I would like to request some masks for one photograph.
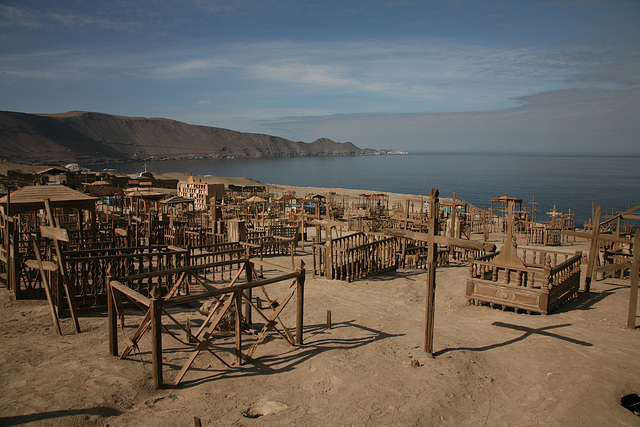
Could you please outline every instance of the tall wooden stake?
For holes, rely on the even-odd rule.
[[[297,305],[296,324],[296,345],[303,345],[303,327],[304,323],[303,319],[304,311],[304,291],[305,275],[304,262],[300,260],[300,266],[298,271],[300,272],[300,276],[297,280],[296,285],[296,301]]]
[[[426,315],[425,338],[424,352],[431,356],[433,355],[434,318],[435,304],[436,278],[436,265],[437,243],[434,241],[437,234],[437,230],[439,210],[439,191],[435,188],[431,188],[429,206],[430,213],[428,229],[428,246],[427,260],[428,276],[426,302]]]
[[[635,330],[636,324],[639,280],[640,266],[640,230],[637,230],[634,237],[633,244],[633,256],[631,268],[629,273],[630,275],[630,295],[628,319],[627,327]]]
[[[589,292],[597,257],[598,257],[598,237],[600,230],[601,211],[601,207],[602,206],[598,205],[595,211],[593,223],[593,229],[591,238],[587,269],[585,276],[584,289],[585,292]]]
[[[162,323],[161,319],[162,311],[162,300],[155,288],[152,292],[152,296],[149,309],[151,313],[152,343],[152,362],[153,380],[155,388],[163,388],[163,371],[162,348]]]

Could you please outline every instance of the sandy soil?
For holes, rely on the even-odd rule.
[[[595,282],[592,290],[548,316],[519,314],[487,307],[467,306],[464,294],[468,266],[454,264],[437,270],[435,359],[423,356],[426,272],[419,270],[403,270],[350,283],[314,278],[308,270],[305,294],[305,344],[299,348],[291,347],[274,333],[259,347],[253,359],[238,369],[227,369],[209,354],[201,354],[181,385],[156,391],[151,385],[149,337],[144,337],[139,352],[124,361],[108,355],[106,314],[81,317],[82,334],[74,335],[69,319],[63,321],[64,336],[56,337],[45,301],[11,301],[5,288],[0,289],[1,335],[0,358],[0,425],[100,425],[119,426],[192,425],[195,415],[208,425],[640,425],[640,418],[620,405],[622,395],[640,392],[640,330],[625,330],[629,282],[615,278]],[[188,347],[165,334],[164,377],[170,383],[187,356]],[[174,312],[183,321],[187,316],[196,324],[202,320],[195,307]],[[231,362],[232,341],[220,339],[221,356]],[[293,329],[294,304],[284,310],[283,322]],[[126,321],[128,334],[139,319],[138,313],[130,310]],[[312,264],[308,244],[305,251],[298,249],[298,258]],[[287,292],[286,285],[269,291],[278,298]],[[290,257],[270,258],[272,262],[289,265]],[[326,329],[327,309],[332,313],[332,329]],[[568,252],[587,247],[583,244],[564,247]],[[252,343],[248,336],[245,349]]]
[[[138,351],[124,361],[108,355],[107,320],[103,312],[80,318],[82,334],[73,334],[70,319],[63,319],[64,337],[56,336],[45,300],[10,301],[6,288],[0,289],[0,426],[24,425],[119,426],[192,426],[196,416],[206,425],[640,425],[640,418],[620,405],[621,396],[640,391],[640,330],[625,329],[629,294],[629,280],[611,279],[593,282],[591,290],[547,316],[519,314],[487,307],[467,306],[464,294],[468,265],[454,264],[437,269],[435,359],[421,353],[424,340],[426,271],[403,270],[350,283],[313,278],[309,267],[305,287],[305,344],[293,348],[273,332],[258,348],[253,359],[236,369],[228,369],[209,354],[200,354],[180,386],[156,390],[151,385],[150,338],[145,336]],[[168,384],[181,367],[191,348],[164,333],[164,379]],[[174,310],[175,317],[198,324],[203,318],[194,307]],[[215,341],[221,357],[231,362],[233,343],[228,338]],[[308,242],[303,250],[298,246],[296,260],[313,265]],[[282,319],[289,328],[294,328],[295,305],[284,309]],[[125,328],[129,335],[141,314],[129,309]],[[560,248],[572,254],[576,250],[588,251],[585,240]],[[285,284],[269,290],[271,298],[282,298],[288,290]],[[290,266],[289,256],[270,258],[269,262]],[[326,327],[327,311],[332,311],[332,329]],[[500,244],[503,236],[491,234],[492,242]],[[251,345],[251,336],[246,337],[245,349]]]

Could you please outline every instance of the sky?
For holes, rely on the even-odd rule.
[[[311,1],[279,0],[90,0],[0,0],[0,110],[34,113],[58,113],[77,110],[132,116],[168,118],[194,124],[274,135],[307,143],[323,136],[341,142],[351,141],[359,147],[420,152],[503,152],[640,155],[640,0],[527,1],[523,0],[366,0]]]

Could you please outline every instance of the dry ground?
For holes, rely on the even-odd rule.
[[[621,396],[640,392],[640,330],[625,329],[630,282],[614,278],[593,283],[592,290],[547,316],[519,314],[487,307],[467,306],[464,294],[468,266],[453,265],[437,269],[435,359],[421,356],[424,334],[426,273],[420,270],[404,270],[351,283],[313,278],[309,268],[305,288],[305,345],[295,349],[273,333],[257,350],[254,358],[239,369],[229,370],[207,353],[200,355],[180,386],[157,390],[151,388],[150,345],[146,336],[140,352],[123,361],[108,355],[106,314],[81,317],[82,334],[74,335],[68,318],[63,323],[65,336],[56,336],[45,301],[10,301],[6,289],[0,288],[0,425],[28,425],[191,426],[195,415],[208,425],[640,425],[640,418],[620,405]],[[186,357],[188,348],[164,333],[165,382],[170,382]],[[181,310],[177,316],[198,322],[202,317],[194,308]],[[284,311],[283,321],[293,328],[294,304]],[[310,253],[299,251],[299,257],[311,265]],[[327,309],[332,313],[332,329],[326,329]],[[561,248],[569,252],[585,248],[584,244]],[[270,296],[282,296],[286,290],[282,285]],[[136,315],[127,317],[127,327],[132,328]],[[290,258],[270,259],[286,266]],[[230,361],[231,353],[220,353]]]

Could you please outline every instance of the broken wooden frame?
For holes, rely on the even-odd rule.
[[[590,291],[591,283],[592,279],[599,273],[603,274],[630,268],[632,263],[631,261],[625,261],[618,263],[598,266],[600,249],[604,245],[618,244],[619,245],[625,245],[630,248],[634,248],[633,239],[622,236],[620,232],[620,220],[625,219],[638,220],[640,217],[636,212],[640,207],[640,205],[621,213],[601,223],[601,206],[597,206],[594,213],[593,224],[600,224],[597,226],[592,226],[590,232],[580,232],[567,230],[563,230],[562,233],[570,236],[590,239],[590,245],[587,268],[585,275],[584,290],[586,292]],[[608,226],[608,224],[612,224],[614,220],[617,220],[616,234],[603,233],[602,230]]]
[[[133,301],[147,312],[143,320],[132,337],[127,338],[128,345],[119,357],[124,358],[134,349],[145,332],[151,327],[152,339],[153,384],[158,388],[163,387],[162,336],[162,317],[164,315],[180,327],[196,345],[182,368],[173,381],[174,385],[179,384],[197,356],[203,351],[207,351],[229,368],[232,367],[211,349],[213,332],[226,312],[233,308],[235,312],[235,340],[236,366],[252,356],[258,344],[264,340],[269,329],[273,329],[291,345],[303,345],[303,319],[305,270],[302,262],[297,270],[290,270],[265,262],[246,258],[190,267],[185,267],[165,272],[159,271],[141,275],[110,279],[108,285],[109,353],[118,357],[118,339],[117,322],[118,314],[124,316],[124,312],[118,313],[120,301],[123,296]],[[197,332],[193,333],[190,328],[180,323],[168,312],[167,308],[211,298],[215,299],[218,310],[213,309]],[[127,283],[144,277],[159,276],[168,273],[181,275],[181,279],[170,289],[164,297],[160,297],[160,289],[155,287],[150,298],[128,287]],[[204,268],[223,265],[238,264],[239,268],[234,278],[225,288],[215,288],[198,278],[198,272]],[[243,356],[242,351],[242,338],[243,328],[251,325],[251,309],[265,320],[265,324],[250,349]],[[268,285],[293,279],[294,290],[276,304],[267,297],[265,287]],[[279,316],[294,295],[296,296],[296,319],[295,338],[282,322]],[[205,290],[200,293],[195,293],[188,295],[177,295],[181,282],[194,277]],[[254,263],[278,270],[284,274],[274,277],[256,280],[254,273]],[[267,313],[252,299],[252,289],[262,288],[269,303],[271,313]],[[245,283],[239,283],[242,271],[246,273]],[[242,311],[242,301],[246,302],[244,315]],[[282,327],[282,332],[278,329],[278,325]]]
[[[592,279],[599,273],[606,274],[629,269],[630,287],[627,327],[635,330],[636,323],[638,300],[638,286],[640,270],[640,230],[636,230],[634,237],[631,239],[620,236],[620,220],[624,219],[639,220],[640,216],[636,213],[640,205],[621,213],[601,223],[601,206],[597,206],[594,213],[593,226],[590,232],[563,231],[563,233],[571,236],[585,238],[590,240],[590,247],[587,268],[585,275],[584,292],[590,291]],[[606,265],[597,266],[600,248],[603,242],[628,245],[632,259]],[[601,234],[601,228],[614,220],[617,220],[617,235],[609,234]]]

